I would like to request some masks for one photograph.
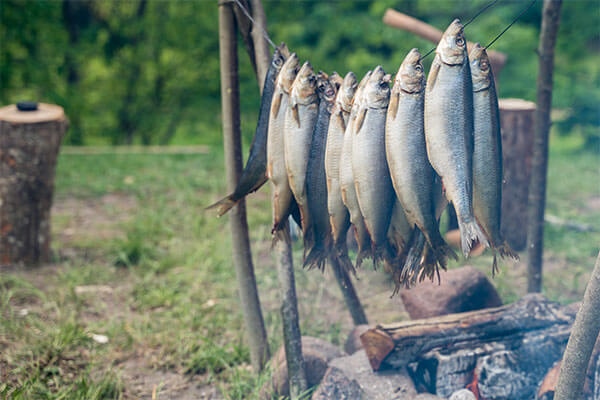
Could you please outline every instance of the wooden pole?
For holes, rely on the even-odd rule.
[[[571,400],[580,398],[585,381],[589,360],[600,331],[600,319],[598,315],[600,308],[600,252],[589,282],[585,292],[583,301],[577,314],[562,362],[556,391],[554,395],[554,400]]]
[[[219,3],[219,37],[221,88],[223,133],[224,141],[225,162],[228,190],[233,191],[237,185],[242,169],[242,156],[239,96],[237,44],[236,27],[231,3]],[[251,362],[255,371],[260,371],[269,357],[269,348],[254,275],[246,215],[245,201],[241,200],[229,213],[230,226],[232,237],[232,251],[241,303],[243,311],[250,351]]]
[[[559,23],[560,11],[562,0],[544,0],[543,6],[541,30],[538,50],[539,60],[537,83],[537,106],[535,114],[535,124],[531,179],[529,191],[528,210],[528,232],[527,236],[528,250],[528,292],[540,292],[542,288],[542,267],[543,245],[544,216],[546,196],[548,152],[549,131],[551,122],[550,116],[552,101],[552,93],[554,58],[554,51]]]
[[[329,257],[329,264],[334,274],[343,296],[354,323],[356,325],[368,324],[367,318],[361,303],[347,271],[340,267],[338,260],[334,257]]]
[[[263,88],[265,79],[269,65],[270,55],[269,45],[264,35],[267,30],[266,17],[264,9],[261,0],[250,0],[250,4],[252,9],[252,15],[255,22],[252,26],[251,33],[254,45],[256,65],[257,65],[257,72],[259,87],[262,95]]]
[[[278,237],[275,244],[275,250],[277,257],[277,267],[279,286],[282,301],[281,308],[284,342],[288,371],[288,375],[290,391],[290,396],[292,400],[298,399],[308,388],[304,362],[302,352],[301,333],[299,325],[299,320],[292,253],[290,242],[284,239],[285,236],[289,237],[289,225],[285,229],[287,232],[278,233]]]

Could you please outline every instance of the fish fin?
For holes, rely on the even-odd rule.
[[[339,120],[339,122],[342,128],[342,131],[345,132],[346,128],[346,124],[344,119],[343,117],[343,113],[341,110],[337,113],[337,117]]]
[[[400,93],[398,92],[399,93],[395,93],[391,96],[388,108],[388,115],[393,118],[391,119],[396,119],[398,110],[399,101]]]
[[[426,85],[429,90],[433,89],[435,85],[437,78],[439,72],[441,67],[440,63],[434,59],[430,69]]]
[[[291,109],[292,109],[292,112],[293,118],[296,122],[299,129],[301,126],[301,125],[299,117],[298,105],[296,104],[294,104]]]
[[[355,132],[356,136],[360,131],[364,122],[367,110],[367,108],[363,108],[358,111],[358,114],[356,118],[355,125],[356,127]]]
[[[280,94],[273,99],[271,113],[272,111],[273,116],[277,116],[280,109],[281,102],[283,95],[283,93],[278,93]]]
[[[262,187],[268,180],[269,179],[266,175],[250,189],[248,193],[252,193],[256,191]]]
[[[468,258],[472,244],[476,240],[480,242],[484,247],[490,247],[488,239],[485,234],[481,229],[477,222],[473,219],[469,221],[461,221],[459,218],[459,228],[461,240],[461,248],[465,258]]]
[[[233,199],[233,195],[230,195],[226,197],[205,208],[205,210],[209,210],[213,209],[218,208],[217,216],[220,217],[224,215],[226,213],[232,208],[239,202],[239,200],[235,200]]]

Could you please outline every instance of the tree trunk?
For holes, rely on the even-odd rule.
[[[219,5],[219,38],[222,111],[225,163],[228,191],[234,191],[242,170],[242,156],[240,122],[237,41],[235,22],[231,3]],[[255,371],[260,371],[269,357],[269,348],[254,275],[246,215],[245,201],[241,200],[229,213],[232,241],[232,251],[238,285],[250,350],[251,361]]]
[[[589,282],[585,292],[583,301],[577,314],[563,359],[561,366],[557,387],[554,397],[555,400],[572,400],[580,398],[584,384],[589,361],[596,341],[600,331],[600,319],[598,315],[598,310],[600,310],[600,252]]]
[[[544,215],[545,207],[549,135],[552,98],[553,70],[554,64],[554,51],[559,23],[560,11],[562,0],[544,0],[542,15],[542,23],[538,50],[539,58],[539,65],[537,81],[537,107],[535,115],[535,130],[531,180],[529,193],[528,218],[528,292],[540,292],[542,288],[542,267],[543,245]]]
[[[521,251],[526,248],[527,238],[527,209],[531,171],[532,154],[533,148],[535,103],[519,99],[500,99],[499,104],[502,133],[503,167],[502,199],[501,212],[501,230],[505,238],[514,251]]]
[[[354,325],[361,325],[368,324],[367,318],[359,298],[354,287],[350,277],[346,270],[342,269],[335,257],[329,257],[329,264],[335,276],[337,282],[343,295],[345,303],[351,315]]]
[[[62,107],[41,103],[36,111],[20,111],[13,105],[0,108],[0,265],[21,265],[34,266],[49,260],[50,252],[50,215],[54,186],[55,167],[61,141],[68,126]]]
[[[281,297],[281,311],[285,351],[288,369],[288,375],[291,399],[298,399],[308,388],[304,361],[302,353],[301,331],[299,325],[299,318],[296,293],[292,252],[291,246],[289,240],[285,240],[284,237],[289,237],[289,227],[285,227],[286,232],[279,233],[276,240],[275,249],[277,257],[277,267],[279,286]]]

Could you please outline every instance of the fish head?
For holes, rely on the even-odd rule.
[[[385,73],[385,72],[381,66],[377,66],[373,71],[364,89],[363,97],[366,104],[369,108],[386,108],[389,102],[390,92],[389,82],[391,81],[391,75]]]
[[[292,85],[292,95],[294,96],[297,103],[309,103],[316,100],[316,94],[317,80],[312,65],[307,60],[300,69]]]
[[[272,59],[272,66],[277,70],[275,71],[280,71],[289,55],[289,52],[286,56],[283,51],[283,50],[284,49],[279,46],[275,48]]]
[[[283,55],[284,59],[286,59],[290,56],[290,52],[287,46],[283,41],[279,46],[276,47],[276,50],[280,50],[278,51]]]
[[[492,85],[493,79],[492,71],[489,59],[485,48],[481,47],[479,43],[476,43],[472,48],[469,55],[471,73],[472,79],[473,91],[478,92],[487,89]]]
[[[336,91],[337,92],[343,83],[343,79],[338,73],[334,71],[329,77],[329,79],[331,83],[334,87]]]
[[[414,47],[408,54],[403,61],[396,76],[395,83],[402,91],[409,93],[419,93],[423,91],[425,87],[425,74],[421,60],[421,53]]]
[[[299,69],[299,60],[296,53],[292,53],[287,59],[284,64],[278,76],[278,83],[286,93],[289,93],[291,87],[295,79]]]
[[[457,18],[455,19],[446,30],[443,34],[442,38],[437,46],[436,51],[442,62],[448,65],[460,65],[464,63],[467,58],[467,42],[464,36],[464,27]]]
[[[317,92],[320,99],[326,101],[330,103],[334,101],[336,93],[335,84],[331,82],[330,77],[324,72],[320,71],[317,77]]]
[[[348,72],[344,78],[341,86],[339,90],[337,95],[336,100],[342,110],[349,112],[351,108],[353,99],[358,86],[358,82],[353,72]]]

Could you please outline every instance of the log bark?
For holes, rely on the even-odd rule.
[[[568,343],[560,369],[560,373],[556,391],[554,397],[555,400],[572,400],[580,398],[583,388],[586,376],[587,374],[583,372],[587,370],[590,358],[600,331],[600,319],[598,315],[598,310],[600,310],[600,254],[599,252],[593,272],[585,292],[584,298],[574,324]]]
[[[440,40],[444,32],[422,21],[392,9],[387,9],[383,17],[383,22],[392,27],[410,32],[418,36],[437,44]],[[503,53],[493,50],[488,50],[487,52],[495,75],[499,76],[500,72],[505,64],[507,56]],[[473,43],[468,41],[467,46],[469,52]]]
[[[421,355],[437,348],[443,348],[449,351],[466,347],[476,347],[478,343],[489,342],[495,340],[504,340],[511,335],[518,335],[527,330],[537,330],[556,325],[569,325],[572,321],[572,315],[563,310],[556,304],[548,301],[540,295],[529,295],[514,304],[470,312],[451,314],[445,316],[378,326],[364,333],[361,337],[373,369],[377,370],[383,362],[396,368],[400,368],[418,360]],[[389,338],[395,346],[382,358],[375,344],[381,342],[384,347],[389,347]]]
[[[554,64],[554,51],[558,29],[562,0],[544,0],[542,15],[542,23],[538,50],[539,58],[539,64],[537,82],[537,107],[535,115],[535,127],[531,182],[529,191],[528,214],[528,292],[540,292],[542,288],[542,270],[544,215],[546,199],[546,191],[549,131],[551,122],[550,116],[552,101],[553,72]]]
[[[228,190],[233,192],[240,177],[242,169],[242,154],[240,120],[238,69],[236,27],[231,3],[219,5],[219,37],[222,113],[225,160]],[[241,200],[229,213],[229,219],[232,238],[232,251],[241,303],[243,311],[250,351],[251,362],[255,371],[261,371],[269,357],[269,348],[255,278],[248,232],[245,201]]]
[[[533,148],[535,103],[519,99],[500,99],[499,104],[500,114],[504,172],[503,177],[501,215],[501,230],[505,238],[514,251],[521,251],[526,248],[527,238],[527,209],[531,171],[532,156]]]
[[[350,276],[347,271],[340,267],[338,260],[334,257],[329,257],[329,264],[333,272],[344,299],[344,301],[350,313],[355,326],[368,324],[367,318]]]
[[[50,256],[50,213],[53,197],[55,169],[60,144],[68,126],[62,107],[41,103],[36,111],[19,111],[15,105],[0,108],[0,265],[16,265],[35,266],[48,261]]]
[[[288,232],[279,233],[280,237],[275,243],[275,250],[277,257],[277,267],[279,286],[281,297],[281,308],[284,342],[288,371],[288,375],[291,399],[298,399],[308,388],[304,360],[302,353],[302,344],[299,320],[292,253],[291,245],[289,240],[285,240],[284,237],[289,238],[289,227],[285,227]]]

